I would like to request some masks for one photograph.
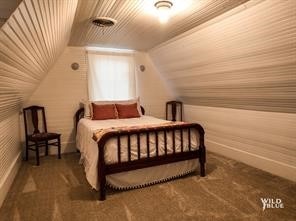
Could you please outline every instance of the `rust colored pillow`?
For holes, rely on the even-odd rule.
[[[93,103],[92,104],[92,109],[93,111],[92,120],[100,120],[111,119],[115,119],[117,118],[117,114],[115,105],[113,104],[98,105]]]
[[[118,118],[135,118],[140,117],[140,115],[137,108],[137,103],[132,103],[134,104],[115,104],[116,106],[117,111],[118,115]]]

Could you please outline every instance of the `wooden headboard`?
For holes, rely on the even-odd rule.
[[[75,114],[75,127],[77,130],[77,126],[80,119],[84,117],[84,107],[82,107],[78,109]],[[143,106],[139,106],[141,107],[141,111],[142,115],[145,115],[145,110]]]

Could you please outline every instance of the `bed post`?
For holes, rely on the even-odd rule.
[[[199,158],[200,168],[200,176],[203,177],[205,176],[205,170],[206,154],[206,149],[204,143],[204,130],[202,129],[203,130],[199,130],[200,138],[199,154],[200,154]]]
[[[104,150],[105,142],[99,142],[98,145],[99,155],[98,164],[98,168],[99,186],[99,192],[100,190],[99,200],[102,201],[106,199],[106,174],[105,167],[104,154]]]

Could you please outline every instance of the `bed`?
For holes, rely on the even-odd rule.
[[[83,118],[84,112],[84,108],[80,108],[75,114],[77,131],[76,136],[76,141],[77,147],[81,154],[81,161],[85,168],[86,177],[90,185],[95,189],[99,191],[99,200],[105,200],[106,196],[106,187],[107,185],[117,189],[127,189],[141,187],[168,180],[188,174],[196,170],[199,163],[200,176],[205,176],[205,171],[206,151],[204,143],[204,129],[198,124],[194,123],[176,122],[172,122],[144,115],[144,108],[141,106],[142,116],[138,118],[102,120],[92,120]]]

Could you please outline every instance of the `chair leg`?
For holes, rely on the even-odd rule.
[[[48,141],[45,141],[46,147],[45,151],[45,155],[48,156]]]
[[[40,165],[39,156],[39,151],[38,142],[35,142],[35,146],[36,150],[35,148],[36,156],[36,165],[39,166]]]
[[[27,139],[26,141],[26,148],[25,152],[26,150],[25,155],[25,160],[28,161],[29,155],[29,145]]]
[[[61,159],[61,145],[60,136],[58,139],[58,159]]]

